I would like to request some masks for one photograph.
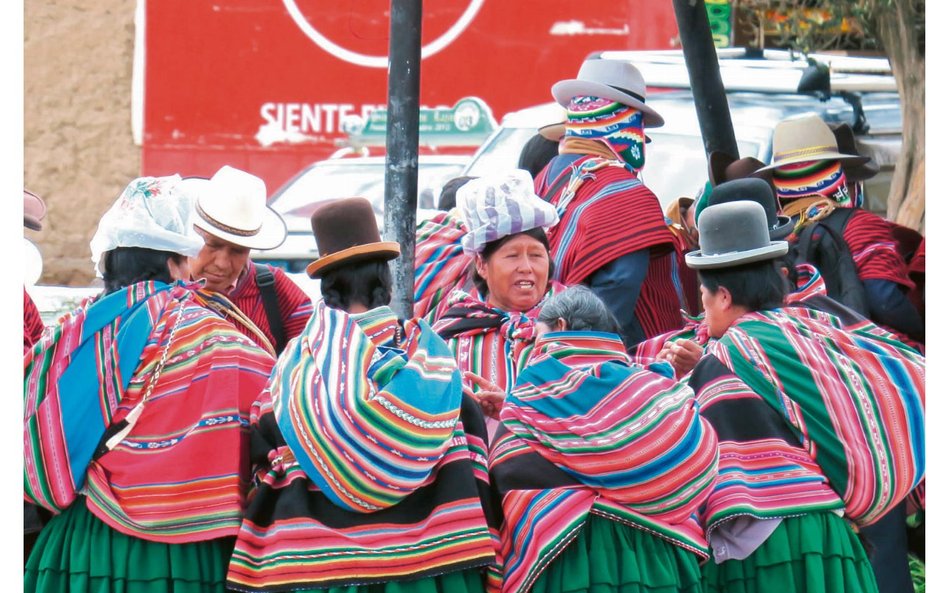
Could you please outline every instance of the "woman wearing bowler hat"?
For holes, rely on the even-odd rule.
[[[472,461],[485,458],[486,429],[476,403],[462,396],[460,373],[448,347],[423,320],[399,321],[389,306],[392,282],[387,262],[399,255],[399,244],[381,241],[371,204],[361,197],[330,201],[313,212],[312,225],[321,257],[307,266],[308,275],[320,279],[323,296],[301,335],[288,343],[255,409],[252,424],[255,484],[229,569],[229,586],[243,591],[422,592],[481,591],[495,553],[488,517],[486,473]]]
[[[795,304],[783,305],[787,285],[776,263],[788,250],[787,242],[770,239],[764,207],[747,200],[709,206],[698,220],[700,250],[686,255],[687,264],[699,272],[710,343],[689,379],[705,416],[717,431],[720,451],[719,477],[701,515],[713,556],[703,567],[708,591],[753,593],[766,591],[873,592],[878,588],[866,554],[852,527],[871,525],[902,501],[924,475],[924,358],[888,334],[880,335],[871,324],[846,329],[839,317]]]

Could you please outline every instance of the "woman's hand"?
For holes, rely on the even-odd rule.
[[[666,342],[657,356],[658,359],[668,361],[674,368],[679,378],[693,370],[704,353],[703,348],[695,342],[690,340],[683,339],[672,342]]]
[[[465,371],[463,377],[479,387],[479,391],[473,394],[480,406],[485,416],[495,419],[499,419],[499,413],[502,408],[505,397],[505,391],[491,382],[469,371]]]

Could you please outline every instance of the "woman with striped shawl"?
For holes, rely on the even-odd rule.
[[[255,467],[255,487],[227,575],[230,587],[243,591],[325,591],[329,593],[464,593],[484,590],[486,573],[495,556],[497,532],[490,508],[486,469],[486,431],[476,403],[462,394],[460,373],[446,345],[423,320],[399,321],[388,305],[393,280],[386,261],[398,256],[399,244],[381,241],[370,202],[361,197],[328,202],[313,213],[312,224],[321,257],[306,268],[310,276],[320,278],[322,297],[302,334],[287,345],[253,413],[251,460]]]
[[[66,317],[25,354],[24,490],[26,499],[51,511],[55,515],[40,535],[25,568],[25,591],[58,592],[223,592],[227,564],[244,509],[251,468],[248,462],[250,406],[263,389],[274,360],[221,318],[199,304],[189,286],[173,280],[188,278],[187,256],[197,253],[202,243],[190,226],[190,202],[180,193],[179,176],[135,179],[101,220],[91,244],[94,262],[101,258],[106,292]]]
[[[541,334],[529,361],[500,410],[501,425],[491,449],[489,464],[492,483],[502,498],[503,515],[501,564],[504,593],[589,591],[690,592],[703,592],[699,562],[709,556],[696,512],[709,493],[716,474],[718,454],[716,437],[708,422],[699,415],[694,395],[688,386],[631,363],[617,332],[620,327],[602,302],[586,287],[576,286],[550,299],[543,307],[538,324]]]
[[[903,501],[924,475],[924,357],[869,324],[848,326],[835,315],[791,303],[783,306],[786,284],[774,262],[787,251],[787,243],[768,238],[765,213],[758,203],[739,201],[708,207],[698,220],[701,251],[686,254],[687,265],[698,270],[710,342],[689,380],[701,404],[701,413],[716,428],[720,449],[719,477],[701,515],[714,558],[703,566],[708,592],[804,591],[814,593],[878,591],[871,566],[853,529],[873,524]]]
[[[551,280],[553,270],[545,228],[558,220],[555,209],[533,193],[533,181],[525,170],[516,170],[506,174],[487,176],[469,181],[457,191],[457,204],[468,232],[462,239],[463,250],[473,259],[470,275],[476,288],[473,295],[457,290],[449,297],[447,309],[434,325],[435,331],[446,340],[466,378],[472,381],[475,392],[486,382],[507,391],[513,388],[518,372],[528,357],[535,338],[535,319],[543,300],[564,287]]]

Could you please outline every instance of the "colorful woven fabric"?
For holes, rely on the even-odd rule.
[[[843,232],[843,237],[849,248],[856,266],[859,278],[864,281],[872,279],[890,280],[912,290],[916,284],[910,279],[908,267],[903,258],[899,255],[897,242],[886,220],[876,214],[863,210],[856,210],[849,218]]]
[[[488,306],[475,292],[471,294],[456,290],[447,301],[446,310],[433,327],[439,336],[443,338],[451,349],[461,371],[468,371],[488,380],[505,390],[513,389],[519,371],[525,363],[532,349],[535,336],[535,321],[545,300],[565,289],[564,285],[550,281],[550,287],[542,300],[530,310],[522,313],[510,313]]]
[[[406,322],[407,349],[385,345],[398,323],[390,308],[381,307],[360,315],[350,315],[319,302],[302,338],[293,342],[274,368],[270,389],[274,402],[274,414],[282,434],[310,480],[337,505],[351,511],[372,512],[392,506],[426,482],[448,445],[457,421],[461,392],[460,374],[448,348],[425,323]]]
[[[731,326],[720,340],[710,345],[707,350],[773,409],[777,411],[845,505],[847,516],[858,525],[869,525],[902,500],[922,479],[925,466],[924,431],[924,358],[900,342],[857,328],[845,331],[840,320],[828,314],[801,307],[787,307],[780,310],[750,313]]]
[[[286,340],[299,336],[313,312],[313,305],[309,296],[280,269],[269,266],[273,275],[280,315],[283,324]],[[247,268],[242,272],[236,286],[227,296],[259,329],[272,346],[275,342],[254,272],[253,263],[248,260]],[[260,334],[249,329],[245,325],[237,323],[235,328],[265,349],[266,345],[260,344]]]
[[[153,283],[143,283],[118,291],[68,315],[32,350],[26,352],[24,359],[24,414],[25,495],[27,499],[53,512],[59,512],[68,507],[85,484],[86,472],[101,438],[110,425],[142,355],[145,345],[168,301],[166,293],[170,287]]]
[[[461,396],[460,376],[448,349],[423,322],[406,322],[404,343],[394,343],[399,324],[390,308],[382,307],[361,315],[348,315],[320,304],[303,334],[288,346],[253,414],[254,444],[251,454],[256,470],[256,487],[237,541],[227,580],[232,587],[249,591],[279,591],[411,580],[488,565],[495,559],[497,521],[491,516],[486,479],[486,430],[476,402]]]
[[[589,156],[559,155],[537,177],[536,186],[538,195],[544,195],[560,175],[570,175],[570,179],[562,191],[551,199],[560,213],[560,222],[548,231],[555,270],[554,279],[569,285],[583,283],[597,270],[621,256],[645,249],[650,249],[649,267],[634,306],[635,315],[647,338],[681,327],[679,294],[676,288],[675,240],[667,225],[657,197],[636,177],[619,162]]]
[[[24,303],[23,307],[24,319],[24,353],[34,345],[41,337],[45,327],[35,302],[31,299],[24,287]]]
[[[846,178],[839,160],[819,160],[817,161],[805,161],[781,166],[773,170],[773,179],[778,199],[782,202],[786,203],[802,197],[815,196],[821,196],[829,199],[841,207],[851,207],[852,203],[846,184]]]
[[[592,512],[642,529],[706,558],[708,550],[695,514],[711,490],[717,471],[717,440],[710,424],[699,416],[692,391],[686,386],[631,364],[620,340],[615,335],[592,332],[553,332],[543,336],[500,413],[503,424],[490,456],[491,477],[503,499],[502,549],[505,593],[526,591],[551,560],[571,542]]]
[[[263,388],[274,360],[210,311],[195,304],[187,286],[144,282],[108,296],[69,317],[26,356],[25,488],[27,499],[57,512],[69,502],[67,479],[86,480],[82,492],[91,511],[110,527],[128,535],[168,543],[184,543],[235,535],[240,522],[250,470],[247,460],[249,412],[251,404]],[[113,449],[89,463],[107,425],[121,422],[142,400],[162,356],[166,361],[136,424]],[[48,478],[54,469],[57,480]]]
[[[414,317],[424,318],[431,323],[439,317],[440,307],[452,290],[466,279],[472,257],[464,253],[461,244],[461,238],[467,233],[467,229],[454,211],[440,213],[418,225],[416,232],[414,284]]]
[[[605,99],[587,96],[576,96],[570,102],[566,111],[567,119],[565,129],[566,139],[575,138],[594,140],[607,144],[617,156],[635,171],[642,170],[645,162],[645,137],[642,112],[632,107]]]

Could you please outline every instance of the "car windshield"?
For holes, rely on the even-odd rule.
[[[646,146],[646,163],[642,175],[643,182],[656,194],[663,206],[682,196],[693,197],[709,178],[702,137],[693,135],[664,133],[658,130],[648,130],[652,142]],[[509,168],[511,163],[517,163],[522,146],[537,132],[531,128],[506,128],[494,136],[491,143],[483,148],[467,173],[472,176],[480,176],[499,169]],[[761,149],[760,144],[749,141],[738,141],[740,156],[758,156]]]
[[[384,204],[384,160],[370,163],[357,163],[347,162],[333,163],[324,161],[311,166],[289,183],[275,196],[271,205],[281,215],[308,219],[318,204],[323,201],[354,196],[364,197],[371,202],[377,215],[381,218]],[[434,208],[442,185],[452,178],[458,176],[463,168],[463,163],[420,163],[418,172],[419,208]]]

